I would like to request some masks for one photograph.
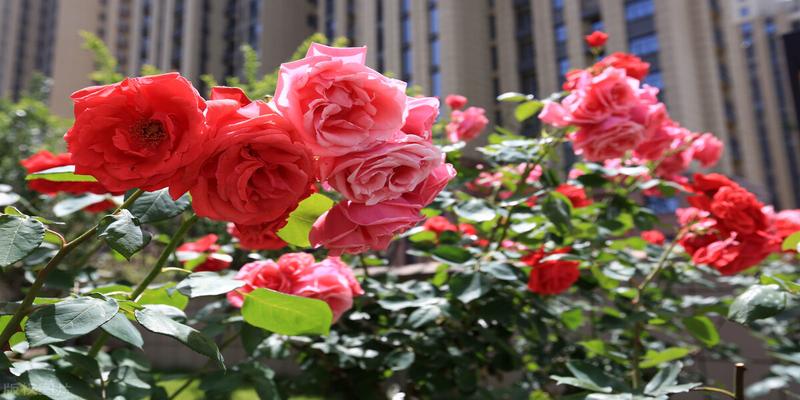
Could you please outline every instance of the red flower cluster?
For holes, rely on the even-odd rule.
[[[192,270],[196,272],[209,271],[220,271],[228,268],[232,262],[232,258],[230,255],[220,252],[220,246],[216,244],[218,236],[214,234],[209,234],[193,242],[187,242],[183,244],[176,249],[177,255],[181,262],[185,265],[203,256],[203,261]]]
[[[548,260],[542,261],[545,257],[556,254],[565,254],[570,252],[572,248],[566,247],[547,252],[542,248],[528,254],[520,260],[531,268],[528,284],[528,288],[531,292],[546,295],[560,294],[568,289],[577,281],[580,275],[579,262],[572,260]]]
[[[695,194],[687,199],[692,207],[677,210],[678,220],[685,231],[678,241],[692,257],[693,263],[710,265],[724,275],[734,274],[757,264],[773,252],[778,251],[781,239],[776,233],[762,203],[750,192],[724,176],[719,174],[695,174],[691,189]]]
[[[586,207],[594,203],[587,195],[584,188],[582,187],[566,183],[564,183],[555,188],[555,192],[563,194],[570,202],[573,208],[579,208]],[[538,199],[536,196],[532,196],[526,200],[526,204],[532,208],[537,203]]]
[[[439,102],[434,98],[411,98],[405,95],[406,83],[383,76],[365,65],[366,48],[334,48],[313,44],[304,59],[282,65],[273,102],[252,101],[238,88],[213,87],[209,101],[203,99],[188,80],[175,73],[126,79],[120,83],[83,89],[73,94],[75,123],[65,136],[77,173],[92,175],[106,188],[120,192],[135,188],[151,191],[168,187],[174,199],[190,191],[195,212],[201,216],[234,223],[236,232],[244,246],[255,249],[275,248],[283,243],[274,236],[300,202],[311,194],[318,182],[326,182],[347,198],[316,223],[313,244],[329,247],[333,254],[385,248],[392,236],[419,222],[419,210],[428,204],[456,173],[431,140],[432,125],[438,114]]]
[[[234,278],[247,282],[244,286],[227,294],[228,300],[234,307],[241,307],[244,302],[243,294],[249,293],[258,288],[264,288],[299,296],[318,299],[326,302],[330,306],[336,322],[344,313],[352,307],[353,297],[360,296],[364,293],[349,266],[336,257],[329,258],[317,263],[312,255],[305,253],[288,253],[281,256],[277,261],[269,260],[256,261],[243,265]]]

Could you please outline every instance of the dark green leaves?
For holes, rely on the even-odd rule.
[[[42,179],[55,182],[96,182],[96,180],[93,176],[87,175],[79,175],[74,173],[75,169],[74,165],[64,166],[52,168],[30,174],[26,178],[26,180],[31,180]]]
[[[495,211],[488,206],[484,200],[473,198],[466,202],[456,206],[454,210],[456,214],[460,217],[471,221],[480,222],[490,221],[494,219],[496,215]]]
[[[431,253],[436,258],[448,263],[463,264],[471,260],[472,256],[469,251],[462,247],[447,245],[436,247]]]
[[[144,309],[135,311],[135,317],[140,324],[151,332],[175,338],[176,339],[191,349],[207,357],[216,362],[219,367],[224,368],[223,358],[215,342],[200,332],[193,328],[175,321],[155,308],[149,307],[145,307]]]
[[[577,361],[572,361],[567,363],[567,367],[573,375],[572,377],[554,376],[550,376],[559,384],[564,384],[596,392],[607,393],[611,393],[617,382],[598,368],[586,363]]]
[[[25,326],[25,332],[30,346],[38,346],[55,343],[85,335],[109,321],[117,312],[119,307],[116,301],[110,298],[102,299],[91,297],[80,297],[44,306],[31,313]]]
[[[640,364],[640,368],[649,368],[657,366],[663,363],[674,361],[689,355],[693,350],[689,348],[677,347],[670,347],[660,351],[648,350]]]
[[[144,344],[142,336],[136,327],[121,313],[117,313],[117,314],[100,327],[104,330],[104,331],[113,336],[136,347],[141,348]]]
[[[571,206],[569,200],[564,196],[559,193],[550,193],[545,199],[542,204],[542,211],[545,215],[555,226],[560,232],[568,232],[571,228]]]
[[[98,237],[102,239],[112,248],[124,256],[128,260],[137,252],[141,250],[150,240],[150,235],[142,230],[140,225],[140,221],[132,215],[130,211],[123,209],[118,214],[105,216],[98,225]]]
[[[100,399],[101,397],[89,384],[74,376],[61,371],[57,372],[49,369],[32,369],[27,372],[27,382],[29,386],[38,392],[52,399],[65,400],[89,400]]]
[[[206,296],[213,296],[227,293],[244,285],[246,282],[233,279],[229,277],[224,277],[215,272],[198,272],[190,275],[177,285],[177,290],[183,294],[191,298]]]
[[[290,295],[266,289],[257,289],[252,292],[245,294],[245,300],[241,311],[245,321],[250,324],[279,334],[292,335],[315,334],[326,335],[329,331],[333,316],[328,304],[320,300]]]
[[[316,193],[300,202],[297,208],[290,215],[286,226],[277,233],[279,237],[288,243],[296,246],[305,247],[310,247],[308,236],[314,223],[318,217],[333,207],[334,201],[321,194]]]
[[[687,392],[691,389],[700,385],[700,383],[677,384],[677,379],[682,367],[682,363],[678,362],[667,365],[668,366],[658,371],[658,372],[647,384],[644,389],[644,393],[651,396],[664,396],[671,394]]]
[[[176,216],[180,214],[188,208],[190,204],[189,196],[185,194],[177,200],[172,200],[167,188],[152,192],[145,192],[138,198],[130,208],[131,214],[137,218],[142,224],[156,222],[168,219]]]
[[[72,214],[89,206],[105,200],[108,198],[102,195],[88,193],[83,195],[75,197],[70,197],[60,201],[53,206],[53,211],[56,217],[63,217]]]
[[[720,339],[719,333],[713,323],[708,317],[702,316],[695,316],[691,317],[683,318],[683,323],[686,328],[693,336],[707,347],[712,347],[719,343]]]
[[[24,258],[36,249],[42,243],[45,233],[45,228],[42,223],[32,218],[25,216],[0,215],[0,267],[4,267],[14,263]]]
[[[756,285],[751,287],[737,297],[730,306],[728,314],[728,318],[742,324],[747,324],[762,319],[774,316],[785,309],[788,298],[787,293],[783,292],[778,285]]]
[[[388,368],[394,371],[399,371],[407,369],[412,365],[415,359],[415,354],[412,352],[399,349],[388,355],[385,362],[387,367]]]
[[[479,273],[471,273],[469,274],[459,274],[452,277],[450,281],[450,287],[451,291],[458,299],[464,303],[468,303],[479,298],[491,289],[488,281]]]

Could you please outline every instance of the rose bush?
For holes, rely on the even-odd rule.
[[[150,75],[82,90],[74,94],[76,121],[65,137],[69,154],[37,153],[23,162],[31,186],[51,208],[38,208],[21,201],[0,214],[0,262],[5,280],[24,290],[0,307],[0,365],[12,381],[26,387],[7,396],[23,396],[29,389],[50,399],[173,398],[199,390],[208,398],[225,398],[242,386],[253,387],[261,399],[300,395],[349,398],[517,398],[663,399],[678,393],[706,390],[741,399],[742,382],[715,382],[697,366],[700,359],[741,360],[735,344],[725,342],[717,328],[726,319],[746,326],[778,355],[768,377],[749,388],[748,396],[792,388],[798,365],[797,286],[798,210],[773,210],[743,185],[718,173],[688,173],[692,167],[712,167],[721,157],[722,142],[710,133],[694,133],[671,118],[656,89],[643,83],[649,64],[629,54],[614,53],[568,75],[565,90],[542,101],[522,93],[503,94],[497,100],[512,105],[519,123],[542,122],[538,137],[522,137],[505,128],[488,134],[486,113],[458,94],[446,97],[449,116],[439,116],[438,98],[408,96],[405,85],[365,66],[366,48],[337,48],[310,43],[304,58],[285,64],[268,80],[277,82],[272,101],[252,100],[239,87],[213,87],[206,100],[179,74]],[[181,375],[180,387],[172,387],[141,356],[159,362],[139,331],[166,335],[209,361]],[[420,261],[410,276],[395,272],[388,260],[407,254]],[[470,159],[463,147],[481,134],[488,135],[480,160]],[[277,358],[297,364],[293,376],[277,374],[268,367]],[[597,31],[585,39],[596,56],[608,37]],[[681,202],[669,215],[658,215],[647,204]],[[97,221],[81,226],[99,202],[110,208]],[[240,346],[246,355],[232,362],[222,355],[227,346]],[[582,157],[566,167],[556,157],[564,149]]]

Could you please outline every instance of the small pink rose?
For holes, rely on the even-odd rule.
[[[325,301],[333,312],[333,322],[337,321],[344,313],[352,307],[354,296],[362,295],[363,291],[349,268],[337,258],[325,260],[310,267],[298,271],[292,285],[291,294]]]
[[[405,123],[401,130],[408,135],[416,135],[422,137],[423,139],[430,140],[432,135],[432,128],[439,113],[439,100],[434,97],[422,97],[420,98],[408,97],[407,106],[407,110],[408,114],[406,118]]]
[[[599,124],[584,126],[573,135],[574,146],[577,154],[582,154],[585,159],[589,161],[600,162],[605,160],[624,156],[627,151],[635,148],[644,138],[644,126],[625,118],[611,117]]]
[[[459,110],[454,110],[451,114],[451,119],[446,128],[448,138],[451,142],[468,141],[477,137],[485,128],[489,122],[485,115],[485,109],[477,107],[470,107],[463,111]]]
[[[465,96],[455,94],[451,94],[446,97],[445,102],[452,110],[459,110],[463,108],[467,104],[468,100]]]
[[[701,165],[706,168],[714,166],[719,160],[723,150],[723,142],[710,133],[703,133],[693,141],[691,146],[694,159],[700,162]]]

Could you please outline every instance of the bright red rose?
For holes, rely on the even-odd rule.
[[[478,233],[476,228],[472,224],[466,223],[459,223],[458,226],[458,230],[462,233],[466,235],[473,236],[477,236]]]
[[[578,261],[568,260],[555,260],[541,261],[544,257],[554,254],[562,254],[567,253],[572,250],[569,248],[558,249],[551,252],[545,252],[542,247],[534,252],[528,254],[522,258],[522,262],[532,267],[531,270],[528,283],[528,288],[531,292],[546,295],[558,294],[565,291],[576,282],[580,274]]]
[[[767,229],[768,221],[766,215],[762,212],[763,204],[758,201],[755,195],[740,187],[722,187],[717,191],[712,200],[710,210],[713,216],[719,221],[721,225],[730,230],[745,234],[750,234]]]
[[[458,227],[452,223],[446,218],[442,216],[435,216],[426,220],[423,226],[426,230],[434,232],[438,234],[447,231],[458,232]]]
[[[43,179],[34,179],[27,182],[30,189],[45,194],[55,194],[59,192],[63,192],[77,194],[87,193],[104,194],[110,191],[98,182],[56,182]],[[26,170],[28,174],[38,172],[57,167],[72,165],[72,162],[70,153],[65,153],[53,154],[46,150],[42,150],[19,162]],[[115,194],[120,194],[123,192],[119,192]]]
[[[286,247],[287,243],[278,237],[276,233],[284,224],[283,221],[281,224],[270,223],[253,225],[239,224],[228,223],[228,231],[231,235],[239,240],[239,246],[244,249],[253,250],[277,250]]]
[[[256,101],[240,108],[226,100],[211,100],[209,104],[208,120],[213,122],[209,129],[213,134],[213,141],[204,145],[210,149],[210,155],[201,166],[195,183],[190,190],[194,210],[198,215],[217,220],[233,222],[240,225],[254,225],[284,221],[300,202],[312,193],[312,184],[315,180],[315,162],[309,150],[298,141],[291,125],[264,102]]]
[[[774,246],[774,239],[767,234],[739,235],[735,234],[724,239],[717,240],[697,249],[692,255],[693,263],[710,265],[724,275],[732,275],[747,269],[763,261],[770,253]]]
[[[638,57],[632,54],[619,52],[615,52],[604,58],[594,65],[592,69],[601,70],[609,67],[620,68],[625,70],[628,76],[641,81],[646,77],[649,72],[650,64],[642,60]]]
[[[663,245],[665,242],[665,235],[661,232],[657,230],[648,230],[641,233],[641,238],[650,243],[656,245]]]
[[[561,184],[554,190],[557,192],[562,194],[568,198],[574,208],[580,208],[588,206],[592,204],[592,200],[587,197],[585,190],[581,187],[576,186],[568,184]]]
[[[773,218],[773,223],[772,223],[777,235],[782,239],[784,239],[796,232],[800,231],[800,210],[784,210],[775,214]]]
[[[591,47],[600,47],[604,46],[608,38],[608,34],[601,31],[595,31],[590,34],[585,36],[585,40],[587,44]]]
[[[467,104],[468,100],[465,96],[454,94],[450,94],[445,99],[445,103],[453,110],[459,110],[463,108]]]
[[[194,177],[186,168],[203,159],[207,134],[204,125],[205,102],[189,81],[176,73],[124,79],[121,83],[86,88],[73,93],[75,123],[64,137],[78,174],[91,175],[112,192],[122,192],[135,188],[151,191],[170,186],[172,196],[176,198],[184,193],[179,189],[187,187]]]
[[[219,253],[220,246],[216,244],[218,236],[214,234],[209,234],[193,242],[187,242],[183,244],[176,249],[178,255],[184,265],[192,259],[203,256],[206,259],[192,270],[196,272],[207,271],[219,271],[229,268],[233,258],[226,254]]]

